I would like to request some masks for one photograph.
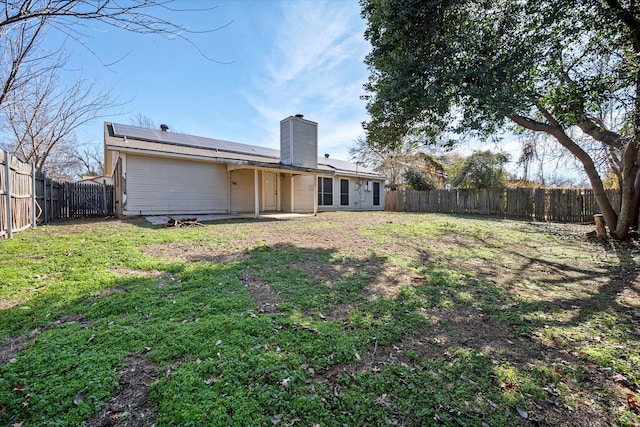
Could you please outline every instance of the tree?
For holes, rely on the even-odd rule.
[[[74,131],[88,121],[101,115],[115,101],[106,93],[94,93],[94,87],[78,76],[75,84],[63,89],[59,83],[61,74],[64,70],[64,46],[55,51],[45,51],[40,47],[48,31],[59,31],[84,46],[88,24],[102,24],[126,31],[143,34],[156,34],[171,38],[179,38],[190,44],[202,55],[206,57],[187,36],[197,33],[163,16],[175,17],[177,12],[200,12],[212,9],[173,9],[173,0],[31,0],[27,1],[7,1],[0,3],[0,50],[2,54],[0,62],[0,114],[4,119],[4,131],[12,136],[10,141],[3,140],[3,145],[25,161],[33,161],[38,170],[44,170],[60,179],[68,179],[85,168],[95,171],[95,162],[82,153]],[[217,28],[200,32],[216,31],[221,28]]]
[[[407,185],[412,189],[422,191],[431,190],[435,188],[434,184],[430,181],[428,177],[421,171],[413,168],[409,168],[404,174],[404,179]]]
[[[58,61],[56,65],[49,68],[48,73],[26,82],[21,91],[13,91],[7,99],[11,100],[3,107],[4,121],[10,130],[11,139],[3,145],[5,149],[12,152],[24,162],[33,162],[37,171],[45,170],[50,174],[60,176],[65,165],[69,166],[78,161],[77,144],[75,132],[82,125],[104,113],[107,108],[113,106],[114,102],[108,93],[95,94],[93,85],[87,83],[79,75],[73,85],[66,87],[61,84],[58,72],[63,65],[63,61]]]
[[[130,118],[130,122],[132,125],[151,129],[155,129],[156,127],[155,122],[149,117],[139,112],[136,115]]]
[[[640,137],[640,4],[630,0],[587,0],[580,2],[568,2],[500,0],[489,2],[478,0],[455,1],[449,0],[361,0],[362,15],[369,22],[365,34],[373,47],[366,60],[370,73],[366,97],[371,120],[364,124],[368,139],[374,144],[391,146],[405,134],[418,134],[432,139],[445,132],[488,136],[509,124],[549,135],[578,161],[588,177],[600,209],[611,232],[616,238],[627,239],[630,226],[637,223],[640,188],[639,142]],[[619,165],[622,181],[622,201],[617,214],[605,193],[597,158],[604,148],[611,161]]]
[[[166,12],[174,18],[177,12],[202,12],[213,8],[183,9],[171,7],[176,3],[172,0],[104,0],[100,1],[84,0],[31,0],[29,1],[5,1],[0,4],[0,46],[3,62],[0,77],[0,107],[4,104],[9,93],[20,90],[22,84],[40,73],[45,59],[56,55],[38,50],[47,29],[57,30],[79,43],[84,43],[87,22],[101,23],[118,29],[143,34],[157,34],[170,38],[180,38],[193,46],[202,56],[207,56],[187,37],[192,34],[216,31],[225,27],[195,31],[162,16]]]
[[[461,159],[450,168],[450,181],[453,188],[470,188],[474,189],[493,188],[501,188],[506,186],[506,173],[503,166],[509,161],[508,157],[502,153],[493,153],[490,151],[476,151],[469,156]]]
[[[409,175],[416,179],[418,174],[431,184],[433,188],[443,188],[445,181],[445,175],[444,166],[441,161],[437,159],[435,155],[430,154],[423,150],[418,148],[419,144],[409,138],[405,138],[402,142],[393,147],[378,147],[370,145],[367,140],[361,137],[357,139],[355,145],[349,148],[349,153],[358,163],[370,168],[388,177],[388,186],[393,190],[406,184],[412,185],[408,180]]]
[[[82,151],[76,153],[76,159],[81,167],[80,174],[82,176],[102,176],[104,173],[104,155],[101,149],[99,149],[95,146],[83,149]]]

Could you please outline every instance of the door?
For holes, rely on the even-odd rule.
[[[270,172],[263,172],[263,205],[265,211],[273,211],[277,210],[277,174]]]

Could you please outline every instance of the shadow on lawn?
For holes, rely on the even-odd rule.
[[[503,363],[515,366],[522,375],[538,371],[532,378],[549,376],[540,385],[549,395],[529,410],[531,418],[550,425],[607,425],[620,423],[621,412],[631,424],[639,420],[628,400],[637,390],[640,374],[637,370],[640,344],[640,267],[634,259],[638,249],[630,244],[615,242],[603,243],[604,250],[618,258],[616,265],[592,266],[546,259],[532,251],[495,248],[491,243],[475,236],[473,242],[455,241],[465,250],[475,254],[469,257],[474,260],[483,259],[482,251],[489,247],[499,250],[501,257],[517,259],[515,263],[502,265],[494,260],[483,263],[451,263],[452,270],[448,273],[434,269],[434,253],[414,246],[423,265],[421,272],[427,280],[415,292],[429,294],[432,307],[425,312],[439,320],[435,327],[426,328],[403,342],[402,348],[429,356],[442,354],[443,349],[459,346],[477,349],[492,359],[497,366]],[[443,280],[451,271],[473,274],[456,282]],[[557,384],[563,384],[570,392],[558,403]],[[435,339],[435,346],[424,343]]]
[[[216,406],[231,405],[219,402],[211,395],[210,374],[200,368],[187,375],[202,376],[192,394],[182,396],[180,404],[169,403],[181,392],[163,392],[173,388],[172,373],[201,362],[222,360],[237,365],[238,380],[251,387],[264,381],[265,369],[258,361],[266,350],[276,358],[281,346],[295,362],[292,367],[286,359],[266,377],[281,380],[276,373],[283,369],[298,369],[304,362],[318,368],[351,360],[362,343],[319,316],[330,305],[352,306],[362,301],[367,275],[380,275],[383,263],[374,257],[355,260],[342,257],[339,264],[333,264],[334,249],[310,250],[287,245],[261,246],[247,250],[242,258],[227,262],[213,257],[186,262],[183,269],[164,272],[127,271],[126,275],[96,283],[83,294],[68,299],[64,288],[30,299],[26,304],[3,311],[3,328],[15,331],[1,346],[11,347],[0,370],[0,424],[53,422],[74,426],[98,413],[105,423],[113,422],[125,412],[148,411],[150,407],[134,408],[113,400],[115,396],[131,397],[131,393],[122,390],[135,381],[118,379],[119,374],[126,378],[129,360],[136,355],[142,355],[164,373],[152,407],[161,408],[160,423],[205,422],[201,417]],[[249,272],[279,292],[278,311],[272,314],[262,313],[245,289],[241,276]],[[330,284],[310,277],[311,269],[329,262],[332,280]],[[268,412],[273,403],[257,395],[242,398]],[[270,396],[289,393],[270,379],[259,387],[272,389]],[[156,416],[141,418],[131,419],[144,425]],[[30,331],[17,342],[15,332]],[[390,317],[372,326],[384,328]],[[309,321],[301,321],[299,313],[308,313]],[[101,421],[93,417],[89,425],[101,425]],[[264,421],[260,411],[252,422]],[[108,408],[122,408],[119,412],[102,407],[109,401]],[[149,374],[149,366],[144,370],[150,378],[160,377]],[[183,407],[176,413],[168,408]],[[366,274],[358,269],[366,264]],[[235,412],[242,403],[234,403]],[[179,421],[180,414],[188,418]],[[144,389],[137,394],[146,396]]]
[[[300,396],[281,384],[283,378],[331,384],[335,393],[326,396],[330,403],[316,407],[310,399],[310,414],[298,412],[308,423],[323,414],[347,417],[335,392],[357,388],[345,386],[343,374],[374,373],[385,367],[404,364],[421,373],[431,361],[452,361],[462,366],[469,361],[455,355],[458,348],[478,350],[496,370],[506,364],[516,365],[522,373],[541,363],[578,370],[582,359],[568,348],[555,348],[531,336],[531,332],[547,327],[568,329],[589,323],[599,311],[609,313],[628,325],[638,321],[637,311],[620,303],[619,294],[630,291],[638,298],[638,267],[624,247],[614,247],[623,267],[600,269],[578,268],[516,252],[509,255],[525,258],[518,271],[500,285],[495,281],[498,271],[487,269],[470,278],[432,262],[433,254],[416,247],[421,273],[390,299],[371,290],[370,283],[385,280],[397,288],[399,279],[385,276],[388,259],[372,254],[362,257],[341,257],[337,248],[310,249],[289,244],[255,245],[235,256],[213,253],[191,257],[179,268],[172,264],[162,273],[136,272],[97,283],[85,294],[68,300],[63,289],[28,301],[29,311],[19,306],[4,311],[2,322],[16,332],[33,331],[14,356],[16,361],[1,367],[0,404],[7,406],[6,413],[0,415],[0,423],[51,420],[72,424],[91,418],[115,395],[128,396],[117,392],[119,371],[132,355],[142,354],[164,373],[154,386],[153,405],[161,423],[233,423],[234,414],[250,414],[247,423],[269,422],[274,401],[282,407],[278,410],[296,412],[290,405]],[[593,408],[578,404],[572,412],[561,406],[540,402],[530,408],[530,417],[558,424],[602,419],[604,426],[611,415],[596,391],[579,390],[566,378],[553,378],[596,402]],[[532,268],[554,272],[544,283],[551,294],[560,288],[598,283],[597,287],[572,297],[552,297],[531,301],[519,297],[516,278]],[[479,420],[480,414],[464,413],[464,401],[422,402],[419,395],[411,397],[446,416],[456,404],[459,418]],[[489,387],[499,394],[519,393],[518,386],[488,373],[479,387]],[[456,371],[454,378],[444,381],[441,388],[463,386],[474,389],[473,372]],[[391,404],[375,405],[382,393],[374,387],[374,401],[359,401],[361,410],[386,406],[392,412]],[[626,348],[639,348],[638,334],[627,333]],[[463,398],[472,401],[487,390],[479,388]],[[79,316],[74,323],[54,323],[66,316]],[[559,310],[567,310],[569,317],[545,317]],[[607,378],[594,377],[590,379],[608,389]],[[38,398],[25,407],[25,393],[32,393]],[[12,389],[16,383],[29,386],[24,393]],[[242,390],[242,399],[233,399],[238,390]],[[303,386],[296,391],[309,393]]]

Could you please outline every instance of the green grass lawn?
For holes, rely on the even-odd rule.
[[[228,221],[187,228],[150,227],[140,220],[64,223],[20,233],[12,240],[0,241],[0,425],[36,426],[154,425],[303,425],[450,425],[479,426],[548,425],[640,425],[640,265],[640,252],[633,244],[587,241],[584,227],[438,215],[379,213],[327,213],[283,221]]]

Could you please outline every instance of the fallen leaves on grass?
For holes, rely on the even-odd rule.
[[[638,387],[635,383],[631,381],[625,376],[619,373],[610,378],[615,383],[622,385],[632,390],[636,390],[639,388]]]
[[[19,383],[15,383],[12,387],[12,391],[23,391],[27,389],[28,387],[27,385]]]
[[[79,406],[84,400],[84,392],[79,392],[74,399],[73,402],[76,406]]]
[[[378,397],[375,402],[378,404],[386,406],[391,406],[391,401],[388,395],[385,393]]]
[[[213,376],[205,380],[205,384],[210,385],[217,383],[217,382],[222,375],[218,376]]]
[[[504,391],[509,390],[515,389],[517,386],[516,384],[512,382],[507,382],[509,383],[501,383],[500,385],[500,389]]]
[[[640,403],[636,395],[632,393],[627,393],[627,403],[630,409],[636,412],[640,413]]]
[[[526,410],[519,408],[521,407],[516,407],[516,409],[518,413],[522,418],[526,419],[530,418],[528,416],[528,412]]]

